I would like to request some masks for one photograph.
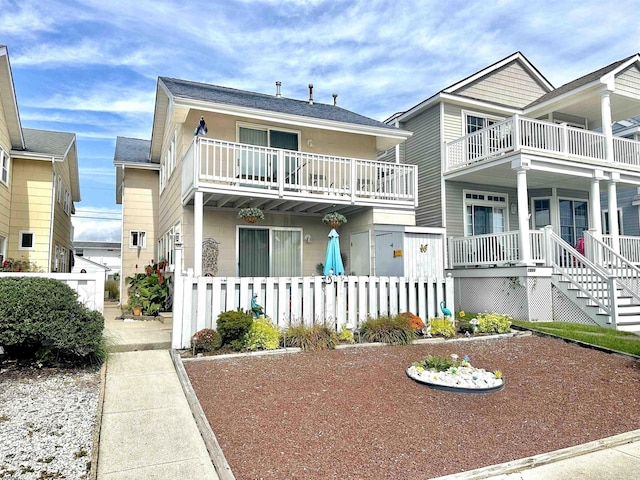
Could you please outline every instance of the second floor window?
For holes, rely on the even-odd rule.
[[[0,181],[6,185],[8,185],[9,179],[9,154],[0,147]]]
[[[130,231],[130,248],[146,248],[146,231]]]

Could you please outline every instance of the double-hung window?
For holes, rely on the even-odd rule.
[[[10,160],[8,152],[6,152],[0,147],[0,182],[8,186],[9,180],[9,164]]]
[[[1,269],[6,256],[6,237],[1,235],[0,236],[0,269]]]
[[[146,231],[136,231],[132,230],[130,233],[130,239],[129,248],[146,248]]]

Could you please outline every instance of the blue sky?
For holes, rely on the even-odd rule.
[[[222,1],[74,0],[0,0],[0,43],[8,46],[23,127],[73,132],[77,134],[82,202],[76,204],[76,240],[119,241],[119,206],[115,204],[115,175],[113,157],[116,135],[150,139],[157,76],[168,76],[266,93],[275,93],[275,80],[283,81],[283,96],[307,99],[309,82],[314,84],[314,100],[331,104],[334,91],[340,106],[379,120],[410,107],[447,86],[519,50],[556,86],[640,51],[640,1],[508,1],[423,1],[228,0]]]

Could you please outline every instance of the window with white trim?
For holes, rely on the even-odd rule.
[[[32,231],[19,231],[19,241],[18,250],[35,250],[35,233]]]
[[[146,248],[146,231],[136,231],[132,230],[130,233],[130,237],[129,248]]]
[[[0,182],[8,186],[9,180],[9,166],[10,158],[8,152],[6,152],[0,147]]]
[[[465,236],[478,235],[494,233],[501,233],[508,230],[508,218],[507,214],[508,198],[507,194],[476,191],[465,191],[463,192],[465,221]]]
[[[1,235],[0,236],[0,267],[1,269],[6,256],[6,237]]]
[[[57,202],[60,203],[62,202],[62,192],[63,186],[62,177],[60,176],[58,176],[57,195]]]
[[[548,225],[551,225],[551,198],[532,198],[532,207],[531,209],[533,217],[533,229],[536,230],[540,229]]]
[[[65,212],[68,216],[70,212],[70,193],[69,191],[65,189],[64,196],[64,201],[63,208]]]
[[[277,227],[238,227],[237,253],[238,273],[239,277],[302,276],[302,229]]]

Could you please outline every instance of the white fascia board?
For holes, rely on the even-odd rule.
[[[242,107],[234,105],[218,104],[190,99],[176,98],[175,102],[181,106],[186,106],[190,108],[229,115],[237,115],[249,118],[271,122],[279,122],[304,127],[315,128],[374,136],[381,136],[403,141],[412,136],[412,132],[385,128],[360,125],[310,117],[306,117],[265,110]]]
[[[602,77],[601,77],[600,81],[605,84],[612,84],[615,80],[615,76],[627,68],[634,63],[640,61],[640,54],[636,54],[631,58],[627,61],[613,70],[609,72]]]
[[[401,122],[405,122],[418,115],[435,104],[444,102],[483,110],[490,110],[497,113],[501,113],[507,116],[517,113],[522,113],[522,109],[516,108],[512,108],[484,101],[447,93],[441,92],[429,98],[406,112],[397,118],[396,121]]]
[[[160,164],[152,163],[126,162],[128,161],[114,161],[114,165],[117,167],[121,167],[138,169],[143,170],[153,170],[160,171]]]
[[[47,154],[21,151],[11,150],[11,155],[12,159],[14,158],[30,160],[39,160],[44,161],[51,162],[52,160],[56,162],[64,162],[64,157],[59,155]]]
[[[542,111],[547,112],[551,111],[550,109],[556,109],[559,107],[552,107],[556,104],[562,104],[571,99],[571,97],[585,93],[591,89],[596,93],[607,87],[601,83],[600,80],[596,80],[590,83],[569,91],[565,93],[529,108],[526,108],[523,112],[523,114],[529,116],[534,112]]]
[[[4,87],[10,91],[11,95],[11,102],[3,101],[5,113],[7,120],[11,119],[14,125],[9,125],[10,142],[13,137],[11,134],[11,127],[15,128],[19,136],[19,148],[24,149],[25,147],[25,143],[21,123],[12,73],[9,58],[7,46],[0,45],[0,57],[4,58],[3,66],[5,73],[5,79],[0,78],[0,84],[5,83]],[[12,113],[13,118],[9,117],[9,113]],[[2,81],[6,79],[6,83]]]

